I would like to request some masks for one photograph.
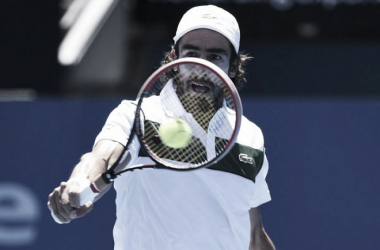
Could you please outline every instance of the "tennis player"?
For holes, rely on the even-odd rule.
[[[268,171],[268,163],[264,150],[264,141],[262,132],[255,124],[243,118],[241,129],[238,136],[239,152],[232,151],[219,163],[209,168],[183,172],[164,169],[145,169],[132,171],[118,177],[115,181],[117,216],[113,232],[115,245],[114,250],[172,250],[216,249],[263,250],[276,249],[265,230],[261,218],[259,206],[271,200],[267,184],[265,179]],[[195,57],[205,59],[217,65],[231,78],[238,88],[245,82],[243,64],[249,58],[239,51],[240,33],[237,21],[230,13],[216,6],[210,5],[195,7],[186,12],[179,23],[171,52],[166,53],[163,64],[178,58]],[[78,196],[80,185],[94,180],[118,159],[127,141],[133,121],[135,107],[131,101],[123,101],[109,116],[102,130],[96,138],[92,152],[83,155],[80,161],[74,169],[69,180],[60,184],[49,196],[48,207],[62,223],[68,223],[74,219],[84,216],[93,209],[93,201],[80,208]],[[134,140],[122,164],[151,163],[150,159],[141,154],[138,140]],[[164,91],[176,91],[178,95],[191,91],[204,91],[201,86],[171,86]],[[157,115],[157,106],[152,106],[150,110],[145,109],[143,114],[147,117]],[[109,186],[102,190],[97,199],[109,190]],[[162,98],[164,107],[166,98]]]

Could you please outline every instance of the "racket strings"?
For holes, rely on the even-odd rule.
[[[207,161],[206,151],[203,145],[199,139],[194,136],[186,148],[182,149],[176,149],[166,146],[159,141],[158,132],[158,125],[152,125],[155,123],[148,121],[144,124],[145,126],[145,134],[144,138],[149,150],[158,156],[158,157],[177,161],[186,162],[192,163],[198,165],[202,164]],[[151,86],[147,93],[149,93],[147,96],[155,95],[160,92],[162,88],[165,84],[162,83],[162,79],[167,79],[160,76]],[[172,103],[171,107],[174,109],[178,104]],[[206,111],[211,112],[208,110],[210,105],[207,107],[202,108]],[[177,81],[179,80],[178,75],[173,78]],[[199,111],[193,110],[194,114]],[[207,122],[202,122],[205,124]]]
[[[167,146],[162,143],[158,136],[159,123],[147,120],[145,122],[145,132],[144,141],[151,151],[156,155],[161,158],[167,159],[175,161],[191,163],[196,164],[201,164],[207,160],[206,151],[203,145],[199,139],[194,137],[193,136],[188,146],[184,148],[175,149]]]
[[[203,72],[197,75],[202,75],[202,80],[211,81],[215,85],[222,90],[222,95],[214,99],[208,96],[203,96],[191,95],[188,93],[182,94],[179,98],[185,110],[193,115],[193,117],[197,122],[203,129],[203,130],[208,131],[209,125],[212,118],[215,125],[214,124],[214,129],[224,136],[224,137],[228,138],[232,135],[223,130],[224,122],[227,118],[219,113],[219,116],[215,116],[215,115],[219,108],[217,103],[221,100],[225,99],[227,104],[231,102],[232,97],[225,84],[217,75],[213,73],[205,74],[205,70],[201,70]],[[215,145],[216,156],[223,152],[226,147],[227,143],[222,143],[216,142]],[[201,135],[194,135],[199,137]],[[211,77],[206,77],[208,75]]]
[[[188,113],[190,113],[196,122],[203,130],[203,133],[196,128],[192,127],[193,135],[188,145],[183,148],[172,148],[163,144],[158,135],[159,123],[147,120],[143,121],[144,131],[143,139],[149,154],[153,154],[154,158],[164,159],[186,163],[186,164],[176,166],[179,168],[193,168],[203,165],[211,160],[207,153],[211,145],[214,151],[210,156],[214,158],[225,150],[232,135],[233,128],[228,125],[228,118],[225,112],[218,112],[224,103],[229,109],[234,110],[234,104],[232,95],[224,80],[207,68],[180,65],[174,68],[170,68],[157,77],[155,81],[146,90],[146,95],[142,98],[148,98],[155,95],[159,95],[167,83],[170,78],[176,89],[183,82],[190,79],[196,79],[207,85],[213,84],[216,89],[214,95],[191,94],[186,92],[181,94],[178,89],[173,93],[177,95],[179,99],[175,98],[168,97],[167,102],[173,100],[170,106],[174,113],[182,113],[183,108]],[[209,143],[205,135],[209,134],[212,127],[214,138],[212,144],[206,145]],[[178,105],[178,99],[182,105]],[[181,68],[181,73],[178,72]]]
[[[214,116],[217,111],[222,105],[223,100],[226,95],[230,95],[228,89],[227,89],[223,80],[213,72],[206,68],[200,67],[194,67],[189,71],[188,75],[184,74],[184,73],[173,76],[173,81],[179,84],[185,80],[189,81],[196,80],[200,80],[204,82],[208,82],[210,85],[214,85],[216,90],[213,96],[196,95],[188,93],[180,94],[178,96],[184,108],[187,112],[192,114],[194,118],[203,129],[207,131],[209,125],[211,120]],[[220,88],[222,92],[218,91]]]
[[[197,122],[203,129],[203,130],[207,131],[211,120],[214,116],[217,111],[215,107],[215,103],[214,102],[211,98],[207,97],[197,96],[193,96],[188,93],[185,94],[180,96],[179,97],[184,109],[189,113],[191,113],[193,117]]]

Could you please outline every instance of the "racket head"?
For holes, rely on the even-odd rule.
[[[242,104],[236,87],[226,73],[213,63],[199,58],[181,58],[162,66],[151,75],[146,81],[139,92],[138,97],[134,127],[142,148],[159,167],[180,170],[190,170],[210,166],[226,155],[234,145],[240,128],[242,115]],[[170,118],[178,118],[191,128],[191,139],[185,147],[175,148],[165,145],[159,135],[160,124]],[[149,103],[149,99],[159,97],[160,103],[165,110],[165,116],[154,121],[144,116],[148,109],[145,104]]]

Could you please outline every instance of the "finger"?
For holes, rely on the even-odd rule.
[[[76,217],[79,218],[84,216],[90,212],[92,211],[93,207],[93,202],[90,201],[88,202],[84,205],[78,209],[76,209]]]
[[[49,203],[48,201],[48,207],[51,212],[51,215],[55,222],[59,224],[63,224],[65,223],[61,221],[55,214],[53,210],[51,210],[51,208],[49,206],[50,201]]]
[[[84,216],[90,212],[92,211],[93,207],[93,203],[90,201],[78,209],[75,209],[70,212],[70,218],[73,219],[79,218]]]
[[[62,224],[62,222],[56,215],[57,210],[56,207],[53,195],[54,195],[54,192],[53,192],[49,194],[49,198],[47,204],[47,206],[49,210],[51,213],[51,215],[55,221],[56,222],[60,224]]]
[[[70,204],[71,206],[79,209],[81,207],[80,202],[80,197],[81,193],[84,189],[90,185],[90,181],[85,177],[73,177],[75,178],[71,178],[67,183],[68,189],[68,193]]]
[[[53,206],[55,205],[53,201],[54,201],[54,190],[53,192],[49,194],[48,199],[47,205],[50,210],[53,210]]]
[[[67,187],[67,183],[66,182],[62,182],[60,186],[60,191],[61,195],[60,199],[61,207],[65,212],[68,217],[69,219],[70,217],[69,215],[73,208],[70,203],[70,198],[68,194],[68,190],[69,191]]]
[[[74,182],[68,191],[68,195],[71,207],[80,208],[79,195],[79,184],[75,183],[74,185]]]
[[[80,208],[79,199],[79,194],[76,192],[70,192],[69,195],[70,205],[71,207]]]
[[[70,218],[69,213],[71,212],[72,208],[71,209],[70,205],[68,209],[66,204],[66,208],[62,202],[62,198],[61,196],[62,194],[60,193],[61,187],[57,188],[56,193],[58,193],[61,195],[54,195],[55,199],[54,199],[57,211],[56,214],[58,218],[60,218],[59,216],[63,217],[63,222],[70,222]]]
[[[49,196],[49,200],[47,204],[53,218],[57,223],[68,223],[67,219],[63,216],[60,213],[58,208],[60,203],[59,202],[59,188],[56,188]]]

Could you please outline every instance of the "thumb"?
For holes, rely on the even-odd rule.
[[[70,213],[70,216],[73,220],[74,218],[72,217],[79,218],[85,216],[87,214],[92,211],[93,207],[93,202],[90,201],[86,203],[86,204],[79,208],[72,211],[72,213]]]

